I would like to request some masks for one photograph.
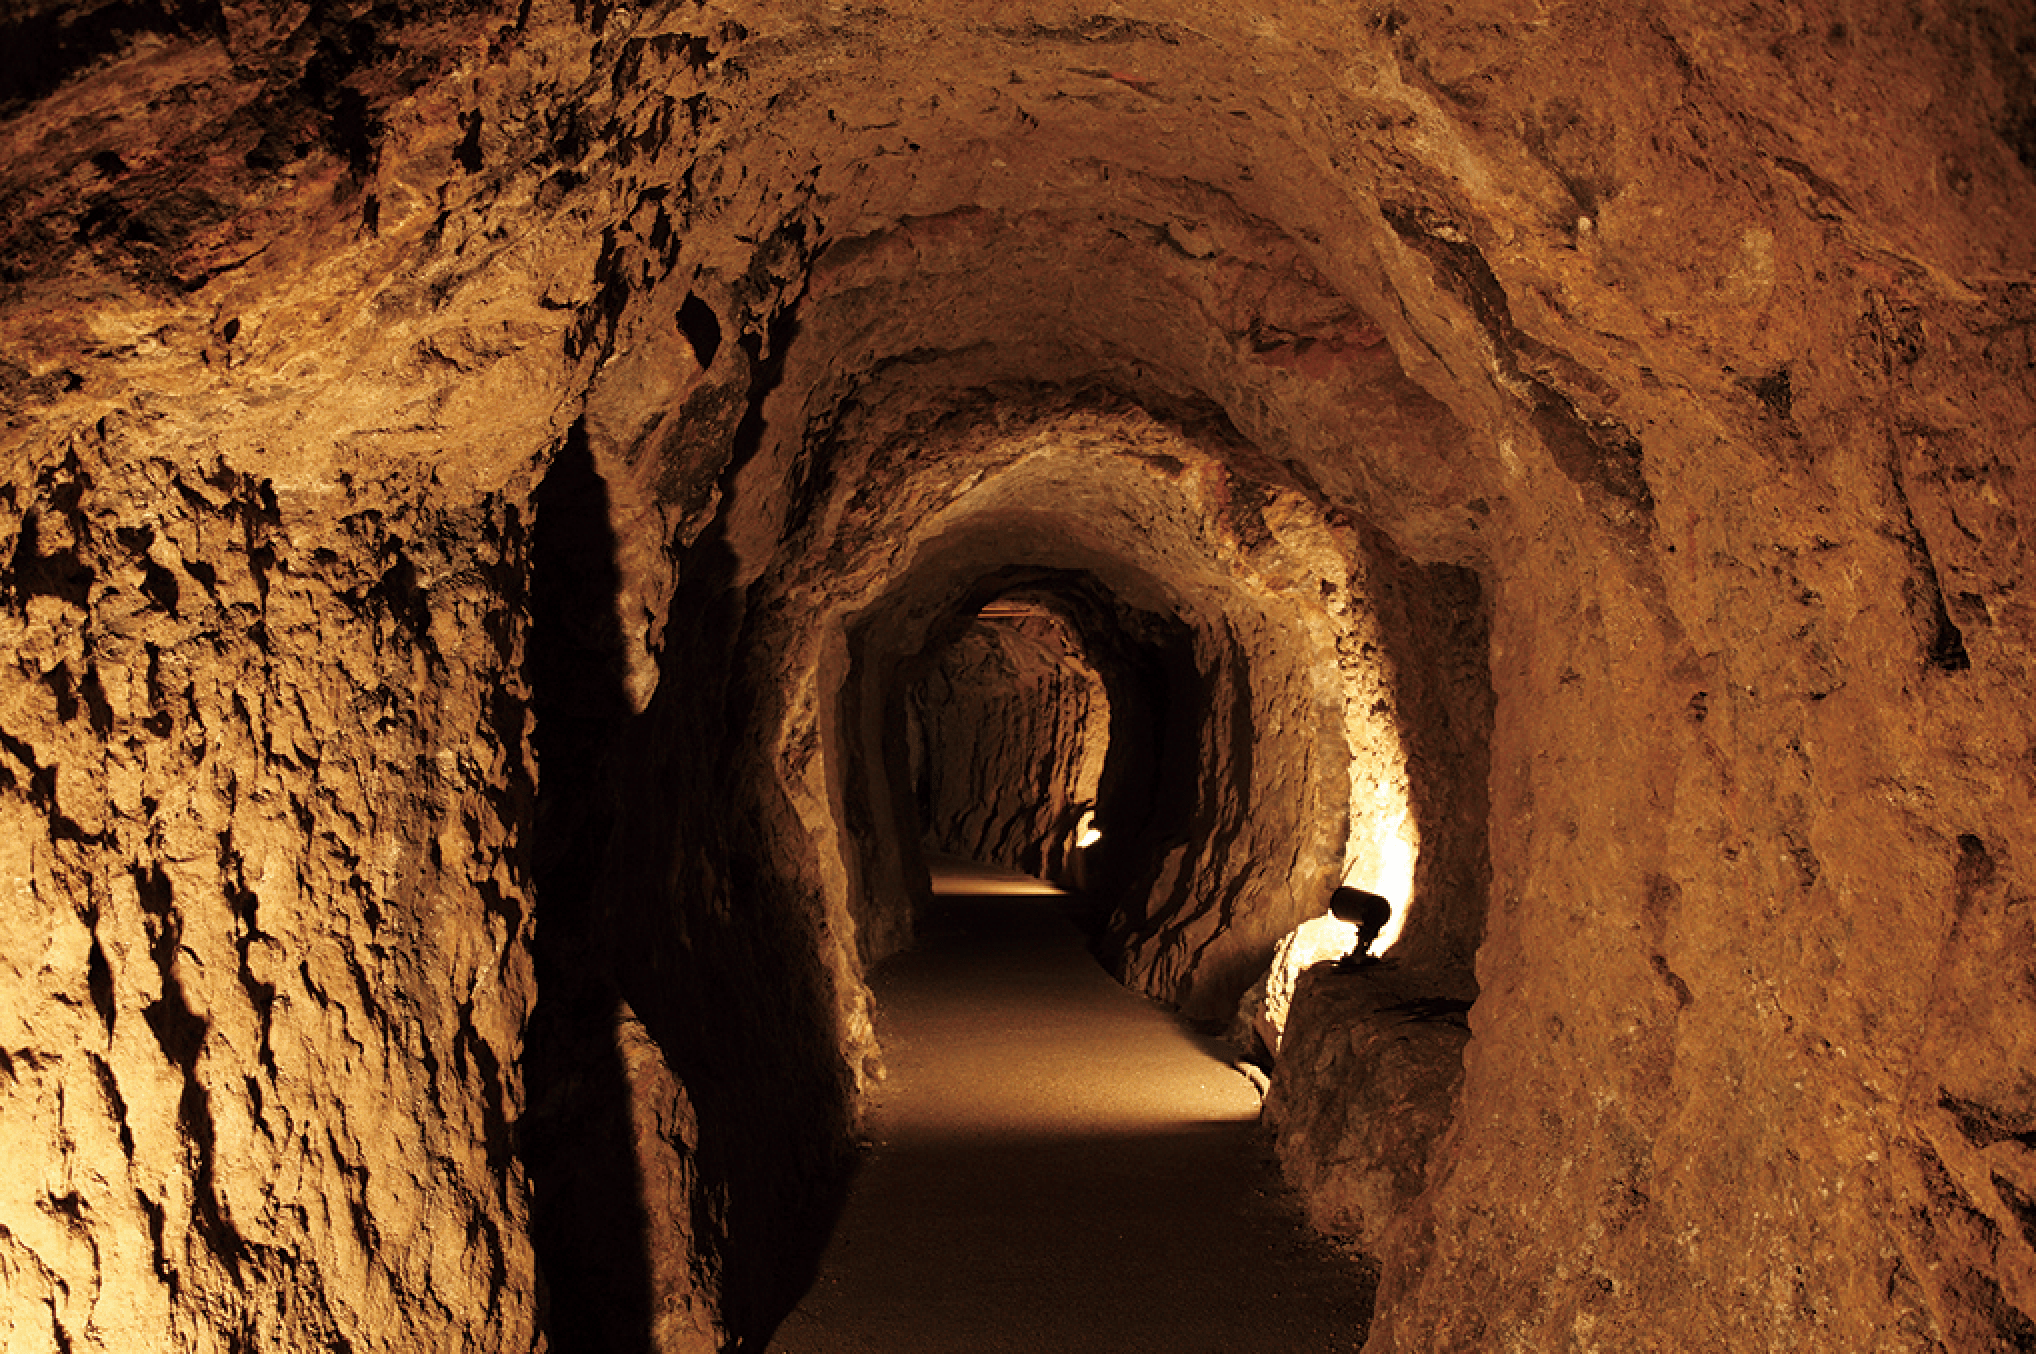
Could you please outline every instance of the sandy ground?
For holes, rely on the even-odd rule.
[[[881,968],[875,982],[889,1071],[870,1124],[873,1142],[813,1289],[768,1345],[777,1354],[1064,1354],[1235,1354],[1355,1351],[1370,1320],[1371,1283],[1356,1265],[1317,1239],[1280,1186],[1256,1124],[1258,1093],[1215,1046],[1116,984],[1092,961],[1054,896],[1013,892],[959,893],[950,874],[916,948]]]

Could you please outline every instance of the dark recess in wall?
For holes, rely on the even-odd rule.
[[[813,898],[785,841],[759,839],[757,825],[773,818],[753,797],[766,778],[744,762],[764,685],[750,676],[777,661],[776,653],[751,651],[734,556],[717,522],[682,558],[665,632],[689,638],[666,649],[657,695],[613,755],[607,774],[617,825],[601,881],[609,905],[607,950],[619,987],[691,1099],[699,1124],[694,1235],[719,1248],[722,1315],[737,1354],[756,1354],[811,1283],[853,1165],[851,1088],[837,1042],[838,1020],[811,913]]]
[[[713,309],[695,294],[689,292],[677,314],[676,323],[693,350],[697,362],[703,370],[711,367],[721,345],[721,328]]]
[[[747,716],[747,686],[733,679],[744,626],[731,555],[716,529],[683,559],[669,627],[691,641],[671,648],[656,699],[636,715],[623,692],[616,570],[607,491],[576,424],[537,494],[526,671],[535,703],[539,785],[535,850],[537,1002],[525,1050],[529,1110],[519,1144],[533,1184],[533,1240],[546,1290],[542,1324],[560,1354],[647,1349],[658,1313],[653,1278],[681,1234],[719,1262],[720,1311],[735,1351],[759,1351],[812,1277],[851,1167],[848,1088],[834,1041],[835,1019],[801,891],[785,881],[770,846],[746,840],[741,781],[730,756]],[[616,1030],[633,1012],[696,1109],[698,1149],[640,1141]],[[698,1174],[689,1218],[647,1216],[640,1153],[677,1150]]]
[[[614,1033],[619,998],[605,959],[593,897],[612,817],[599,806],[601,749],[629,712],[620,681],[621,638],[612,603],[618,584],[605,484],[595,469],[582,425],[575,425],[536,493],[531,545],[531,624],[524,663],[536,720],[531,738],[540,764],[532,866],[535,899],[534,960],[538,989],[523,1058],[528,1108],[518,1128],[518,1144],[532,1187],[532,1238],[541,1280],[540,1324],[557,1354],[598,1354],[646,1347],[651,1321],[651,1283],[642,1192],[631,1141],[630,1094]]]

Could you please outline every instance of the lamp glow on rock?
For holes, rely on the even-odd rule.
[[[1369,851],[1346,865],[1342,883],[1382,896],[1393,904],[1393,916],[1367,951],[1374,956],[1383,956],[1399,938],[1405,925],[1417,852],[1416,828],[1403,809],[1393,816],[1371,820]],[[1350,941],[1355,942],[1354,927]]]
[[[1270,969],[1244,1001],[1244,1011],[1269,1054],[1278,1054],[1300,972],[1314,964],[1342,959],[1355,944],[1358,928],[1326,912],[1299,925],[1279,942]]]
[[[1102,834],[1096,825],[1094,810],[1089,810],[1083,814],[1077,825],[1077,834],[1076,847],[1087,848],[1101,840]]]
[[[1366,952],[1382,957],[1403,932],[1417,851],[1415,826],[1402,804],[1396,811],[1362,818],[1352,817],[1353,858],[1345,867],[1341,883],[1385,897],[1393,906],[1393,915]],[[1299,925],[1279,942],[1267,974],[1244,1000],[1246,1012],[1269,1051],[1277,1054],[1299,974],[1312,964],[1345,958],[1358,941],[1358,927],[1336,917],[1326,906],[1321,915]]]

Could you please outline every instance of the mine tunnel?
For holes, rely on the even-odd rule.
[[[812,1279],[886,1064],[870,979],[926,939],[932,857],[979,858],[1075,889],[1091,957],[1125,993],[1271,1067],[1264,1130],[1307,1224],[1370,1266],[1366,1351],[1646,1348],[1947,1351],[2036,1349],[2036,898],[2030,455],[2036,438],[2036,26],[2027,6],[1398,3],[792,4],[768,0],[113,4],[25,0],[0,20],[0,1177],[0,1318],[11,1350],[757,1350]],[[1391,900],[1387,963],[1339,975],[1323,906],[1339,883]]]
[[[825,1077],[849,1037],[872,1073],[883,1050],[865,1023],[843,1032],[838,964],[857,974],[911,944],[937,856],[994,864],[1076,889],[1094,954],[1117,979],[1272,1068],[1302,964],[1348,951],[1350,930],[1323,916],[1329,890],[1354,877],[1389,892],[1411,924],[1397,943],[1394,984],[1361,986],[1381,1006],[1418,997],[1469,1006],[1487,866],[1482,798],[1491,710],[1481,590],[1468,570],[1411,564],[1379,533],[1332,520],[1295,488],[1244,480],[1235,430],[1182,429],[1107,389],[1005,397],[947,434],[910,441],[950,489],[930,502],[878,464],[838,492],[875,498],[905,520],[870,527],[897,563],[871,578],[816,645],[812,594],[782,602],[785,627],[750,637],[730,599],[733,550],[710,530],[680,572],[665,628],[692,638],[668,648],[641,710],[631,699],[612,495],[577,424],[533,496],[529,677],[540,780],[534,803],[537,1001],[526,1069],[537,1262],[546,1268],[554,1347],[616,1348],[650,1325],[654,1276],[634,1272],[670,1226],[627,1163],[643,1153],[630,1117],[643,1094],[612,1050],[618,1019],[677,1080],[699,1115],[692,1191],[726,1190],[720,1298],[731,1339],[755,1349],[798,1295],[846,1180],[839,1133],[870,1089]],[[788,732],[821,767],[807,813],[834,835],[844,877],[841,955],[817,946],[777,845],[746,838],[772,811],[747,767],[724,763],[732,730],[763,716],[755,736],[782,759]],[[737,868],[751,870],[738,896],[761,901],[698,920],[668,881]],[[1444,1114],[1463,1042],[1454,1025],[1438,1038],[1429,1116]],[[800,642],[817,649],[809,687],[786,692],[785,654]],[[725,841],[705,845],[669,828],[675,810],[720,824]],[[1281,942],[1305,923],[1329,935],[1301,954]]]

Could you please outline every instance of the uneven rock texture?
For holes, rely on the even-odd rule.
[[[24,4],[0,17],[0,1150],[0,1272],[12,1347],[35,1350],[757,1347],[797,1288],[850,1154],[859,1084],[880,1066],[862,972],[909,937],[922,831],[908,737],[911,680],[997,596],[1050,603],[1110,694],[1098,945],[1127,980],[1201,1018],[1225,1019],[1284,934],[1346,877],[1403,902],[1402,962],[1472,1009],[1446,1133],[1362,1223],[1383,1274],[1371,1351],[1632,1348],[1970,1350],[2036,1343],[2036,875],[2029,457],[2036,427],[2036,23],[2025,6],[1429,3],[894,3]],[[1289,1123],[1321,1123],[1344,1092],[1320,1079],[1281,1085]],[[1371,1123],[1309,1150],[1361,1164]]]
[[[1344,960],[1355,950],[1359,928],[1326,912],[1295,927],[1276,946],[1268,969],[1246,994],[1231,1033],[1232,1042],[1239,1046],[1256,1065],[1265,1066],[1280,1051],[1299,983],[1306,971],[1319,962]],[[1383,948],[1376,938],[1367,952]]]
[[[1296,987],[1263,1117],[1276,1134],[1282,1166],[1301,1193],[1313,1223],[1326,1234],[1375,1252],[1388,1224],[1414,1210],[1425,1186],[1430,1157],[1448,1125],[1463,1075],[1463,1051],[1471,1036],[1464,1016],[1469,1000],[1436,994],[1433,977],[1392,961],[1345,972],[1328,963],[1304,969]]]
[[[528,1346],[534,1293],[526,1198],[513,1166],[512,1127],[521,1099],[521,1030],[532,999],[526,824],[532,791],[517,628],[508,620],[524,549],[516,507],[493,498],[455,507],[395,480],[285,502],[270,480],[165,461],[110,416],[14,491],[4,516],[14,569],[1,622],[8,668],[0,759],[5,953],[0,959],[1,1270],[10,1350],[275,1347],[344,1339],[358,1349]]]
[[[909,690],[908,732],[912,735],[914,792],[929,849],[1069,884],[1077,883],[1078,828],[1093,811],[1108,745],[1109,699],[1101,679],[1085,662],[1079,640],[1055,614],[1026,603],[1003,603],[1008,614],[985,615],[939,652],[932,669]]]

